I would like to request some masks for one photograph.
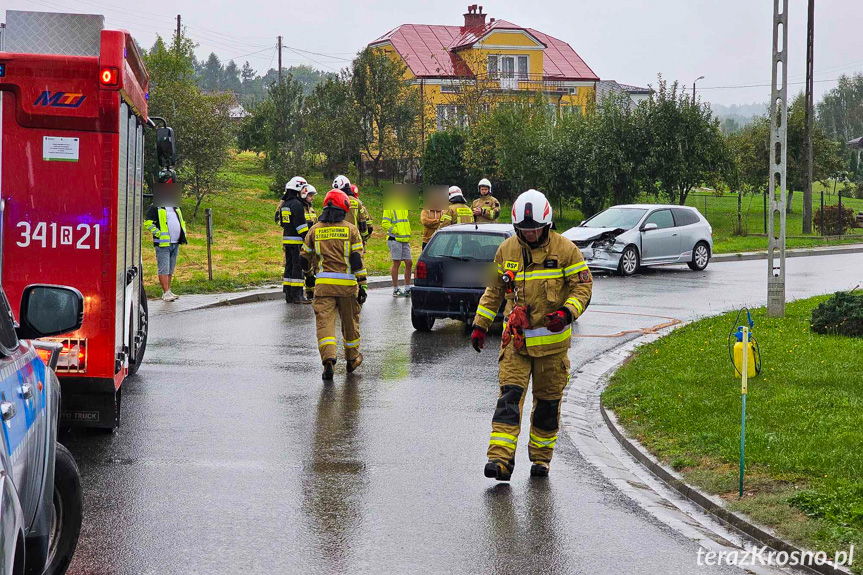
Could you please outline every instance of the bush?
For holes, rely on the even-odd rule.
[[[838,206],[825,206],[824,211],[824,235],[842,235],[850,228],[854,226],[855,220],[855,215],[853,210],[845,206],[841,208]],[[813,224],[820,229],[822,216],[820,207],[815,211]]]
[[[467,179],[464,167],[464,157],[465,139],[463,133],[458,130],[445,130],[431,134],[428,138],[423,158],[423,183],[431,185],[457,185],[466,191]]]
[[[838,292],[813,310],[810,323],[812,331],[821,334],[845,335],[851,337],[863,337],[863,293],[857,294],[853,292]]]

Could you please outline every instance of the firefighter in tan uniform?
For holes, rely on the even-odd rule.
[[[473,223],[474,219],[473,209],[468,206],[461,189],[457,186],[451,186],[448,191],[449,203],[448,207],[441,216],[439,229],[452,224]]]
[[[354,184],[350,184],[352,197],[356,198],[358,203],[358,210],[357,219],[366,221],[366,232],[361,234],[364,246],[372,235],[373,227],[371,224],[371,217],[366,207],[359,199],[359,188]],[[350,193],[349,198],[350,200],[351,194]]]
[[[492,419],[492,428],[485,476],[503,481],[509,480],[515,464],[515,453],[521,426],[522,407],[529,383],[532,378],[534,399],[529,436],[529,454],[532,464],[531,476],[547,476],[557,438],[561,398],[570,376],[570,365],[567,354],[571,341],[571,323],[580,317],[588,306],[592,292],[592,276],[579,250],[573,243],[551,229],[552,209],[544,195],[536,190],[529,190],[519,196],[513,206],[512,219],[517,234],[501,243],[495,257],[499,280],[486,290],[480,301],[474,323],[472,345],[479,352],[483,347],[487,330],[493,321],[502,302],[506,300],[504,329],[499,357],[500,396]]]
[[[363,249],[360,233],[354,225],[346,221],[346,215],[350,207],[348,196],[339,190],[330,190],[324,201],[324,207],[318,222],[307,233],[303,248],[303,270],[317,269],[314,300],[318,346],[324,368],[322,376],[323,380],[332,380],[336,361],[336,344],[335,329],[336,315],[340,318],[348,373],[355,371],[364,360],[359,351],[360,336],[359,325],[359,313],[367,295],[367,276],[362,257]]]
[[[356,191],[346,176],[342,175],[338,175],[333,182],[333,188],[342,191],[348,196],[349,204],[349,210],[344,220],[357,227],[362,237],[369,238],[373,229],[370,223],[368,211],[356,195]]]
[[[488,179],[484,178],[478,183],[478,189],[481,197],[472,202],[472,208],[476,223],[495,223],[499,216],[501,208],[499,201],[491,195],[491,183]]]
[[[317,221],[317,215],[313,203],[313,199],[317,192],[316,188],[312,184],[308,184],[300,193],[300,198],[303,204],[305,220],[310,229]],[[309,300],[313,299],[314,295],[315,277],[315,269],[311,269],[305,273],[305,297]]]

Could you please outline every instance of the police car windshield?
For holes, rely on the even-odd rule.
[[[498,234],[471,232],[442,232],[435,235],[426,251],[426,256],[433,258],[456,259],[470,261],[493,261],[498,248],[505,238],[503,234]]]
[[[634,208],[609,208],[586,221],[583,225],[585,227],[608,228],[620,228],[626,230],[633,228],[641,219],[647,211],[646,209]]]

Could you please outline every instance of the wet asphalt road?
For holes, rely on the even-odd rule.
[[[696,567],[697,546],[644,513],[588,465],[562,433],[549,480],[530,480],[525,440],[511,484],[496,484],[481,475],[496,392],[496,349],[500,333],[491,335],[484,353],[476,355],[458,323],[441,321],[429,335],[414,332],[409,321],[409,300],[392,298],[388,290],[373,290],[362,314],[362,349],[366,360],[359,373],[348,377],[339,363],[334,384],[321,384],[311,307],[289,307],[277,301],[153,317],[147,359],[138,376],[124,385],[122,430],[110,437],[78,430],[65,438],[83,473],[86,513],[81,539],[70,573],[94,575],[149,574],[532,573],[639,574],[743,573],[733,568]],[[600,335],[655,325],[664,319],[626,314],[637,313],[686,319],[766,300],[766,261],[714,264],[702,273],[671,267],[627,279],[598,277],[592,306],[574,331],[581,335]],[[863,255],[788,259],[789,299],[863,284]],[[634,335],[618,338],[576,338],[571,355],[573,368]]]

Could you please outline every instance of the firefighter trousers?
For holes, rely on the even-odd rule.
[[[284,244],[285,260],[285,265],[283,279],[283,292],[292,299],[301,299],[303,295],[303,290],[305,282],[302,266],[301,253],[302,245],[290,244]]]
[[[492,429],[487,459],[501,461],[513,469],[515,461],[515,453],[521,426],[521,413],[529,382],[533,380],[533,403],[528,448],[530,460],[535,463],[550,463],[557,438],[558,432],[561,398],[570,377],[570,367],[567,350],[543,357],[533,357],[516,352],[512,343],[499,352],[499,376],[500,394],[492,420]]]
[[[336,316],[340,318],[346,360],[350,362],[359,356],[360,333],[359,328],[359,316],[361,307],[354,295],[337,297],[317,295],[314,299],[313,306],[315,312],[318,347],[322,362],[331,359],[336,360]]]

